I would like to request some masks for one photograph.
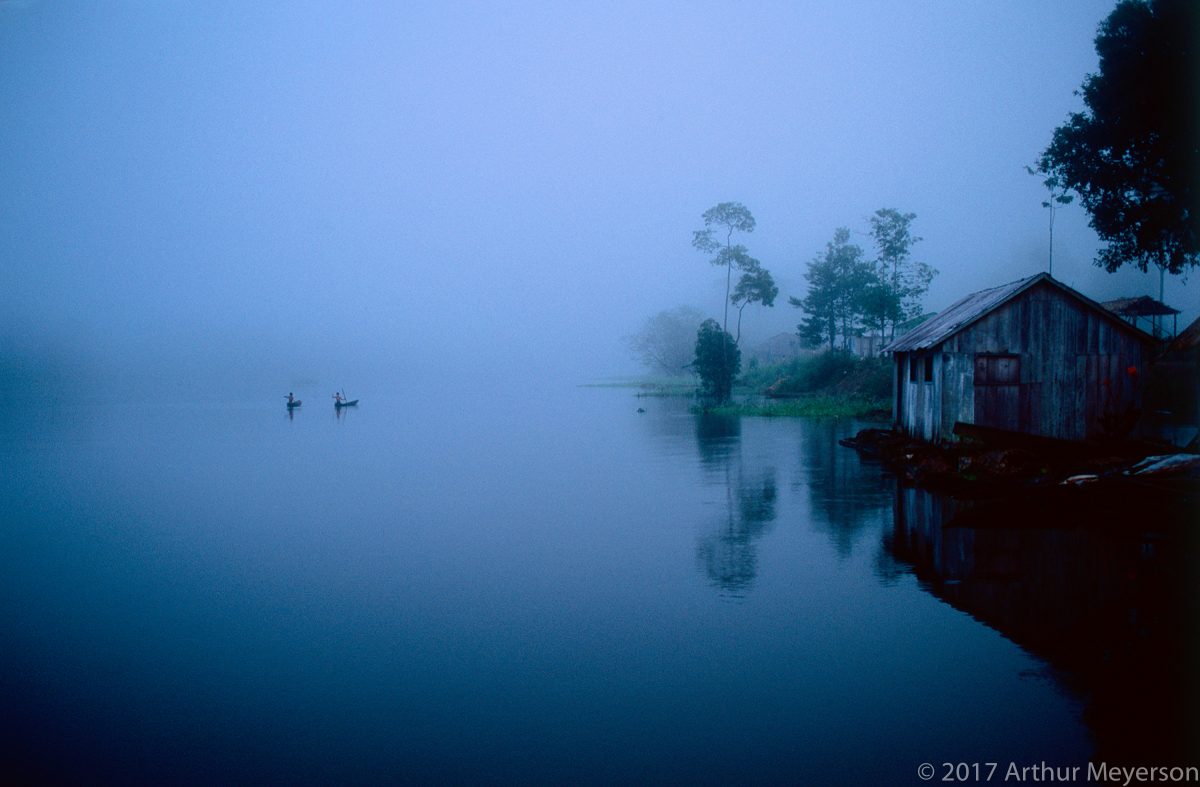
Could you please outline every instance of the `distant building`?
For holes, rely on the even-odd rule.
[[[862,335],[850,337],[850,352],[855,355],[862,357],[871,358],[878,356],[885,342],[883,337],[875,335]]]
[[[972,293],[882,348],[894,358],[893,414],[899,428],[913,436],[933,442],[954,441],[956,422],[1054,438],[1078,440],[1100,435],[1128,419],[1138,402],[1141,377],[1157,345],[1153,337],[1044,273],[1012,283]]]
[[[1136,327],[1140,328],[1160,339],[1172,337],[1177,333],[1177,321],[1178,310],[1148,296],[1122,298],[1105,302],[1102,305]],[[1171,317],[1171,329],[1166,327],[1165,317]]]

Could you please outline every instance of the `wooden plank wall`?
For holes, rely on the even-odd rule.
[[[940,354],[934,354],[934,372],[932,382],[924,382],[924,359],[928,353],[897,353],[896,362],[898,373],[898,385],[904,385],[898,420],[901,427],[908,434],[929,441],[937,441],[941,420],[942,384]],[[916,364],[916,381],[911,381],[910,364]]]
[[[922,353],[897,354],[900,374],[898,383],[906,386],[898,420],[907,433],[934,441],[952,441],[955,421],[975,422],[974,358],[977,353],[1012,354],[1020,356],[1020,431],[1065,439],[1083,439],[1100,434],[1100,418],[1106,413],[1116,413],[1137,402],[1138,385],[1151,349],[1138,338],[1052,285],[1042,283],[950,338],[934,351],[934,383],[924,383],[920,365],[916,382],[910,382],[907,363],[921,363]],[[1136,377],[1126,373],[1129,366],[1138,368]]]

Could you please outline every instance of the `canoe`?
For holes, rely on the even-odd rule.
[[[302,404],[301,400],[293,400],[295,401],[285,403],[289,410],[298,407]]]
[[[352,406],[356,406],[359,400],[355,399],[356,400],[344,401],[335,401],[335,408],[339,408]]]

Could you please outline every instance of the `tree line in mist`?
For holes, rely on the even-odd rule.
[[[1200,25],[1200,4],[1190,0],[1121,0],[1099,27],[1094,41],[1100,69],[1086,76],[1078,92],[1087,108],[1069,115],[1029,171],[1042,177],[1049,196],[1041,205],[1050,209],[1050,267],[1053,263],[1053,221],[1055,209],[1079,198],[1102,245],[1094,262],[1112,273],[1126,265],[1180,276],[1200,264],[1200,150],[1196,98],[1200,93],[1200,62],[1194,45]],[[884,207],[870,218],[871,253],[851,241],[850,229],[842,227],[806,267],[807,293],[788,302],[804,312],[796,331],[809,346],[849,349],[855,337],[871,334],[883,340],[895,337],[898,328],[921,313],[921,299],[937,271],[911,257],[912,247],[922,239],[911,232],[915,214]],[[687,369],[699,376],[704,392],[718,401],[727,400],[740,366],[742,313],[751,303],[772,307],[779,292],[769,271],[738,241],[756,228],[754,217],[742,203],[726,201],[703,213],[704,228],[694,232],[692,244],[727,272],[723,320],[705,319],[687,306],[659,313],[627,341],[636,356],[655,372],[676,376]],[[736,310],[735,334],[729,333],[730,305]]]
[[[796,332],[807,345],[849,350],[854,337],[870,334],[883,339],[894,337],[898,327],[921,313],[921,299],[937,271],[912,257],[912,247],[922,239],[911,231],[916,215],[885,207],[875,212],[869,221],[871,252],[852,242],[849,228],[838,228],[824,250],[808,262],[804,277],[808,285],[806,295],[787,299],[804,314]],[[753,232],[757,224],[750,210],[739,202],[723,202],[702,214],[703,228],[693,233],[692,246],[709,256],[710,264],[726,269],[726,291],[721,322],[687,306],[666,310],[648,319],[640,331],[626,340],[632,352],[648,369],[671,377],[691,372],[699,377],[704,393],[721,402],[728,398],[740,369],[742,325],[745,309],[753,303],[772,308],[779,291],[769,270],[750,253],[741,236]],[[731,306],[735,325],[730,332]]]

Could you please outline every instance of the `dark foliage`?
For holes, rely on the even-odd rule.
[[[695,347],[695,358],[692,365],[693,370],[700,376],[703,394],[718,403],[727,402],[731,397],[733,381],[740,370],[741,352],[733,338],[713,319],[709,319],[702,323],[698,332]]]
[[[911,259],[912,247],[923,239],[912,232],[912,224],[916,217],[916,213],[904,213],[892,208],[884,208],[876,211],[870,219],[870,232],[876,248],[875,279],[861,293],[860,304],[866,324],[876,329],[879,335],[896,336],[896,325],[921,313],[921,301],[937,271],[925,263]],[[889,326],[891,333],[884,333]]]
[[[754,264],[745,268],[733,293],[730,297],[730,301],[738,310],[737,331],[735,342],[740,343],[740,330],[743,311],[747,305],[758,302],[767,307],[773,306],[774,300],[778,293],[778,289],[771,274],[756,260],[752,260]]]
[[[1076,193],[1091,217],[1090,224],[1106,244],[1095,262],[1113,272],[1128,262],[1145,271],[1151,265],[1176,274],[1200,262],[1200,199],[1196,188],[1200,170],[1200,137],[1197,117],[1200,77],[1195,43],[1200,26],[1200,4],[1191,0],[1122,0],[1100,27],[1094,44],[1100,59],[1099,72],[1086,77],[1079,92],[1088,109],[1071,115],[1054,133],[1053,140],[1039,159],[1039,170]]]
[[[862,296],[876,280],[871,263],[864,259],[862,248],[850,242],[850,229],[839,228],[823,253],[816,256],[809,264],[804,276],[808,284],[808,291],[804,299],[790,298],[788,302],[806,312],[805,320],[798,327],[799,336],[812,346],[827,344],[830,350],[838,349],[839,339],[844,350],[848,348],[852,337],[861,331],[863,316]]]
[[[810,394],[827,394],[837,396],[853,396],[871,399],[890,399],[892,367],[890,360],[882,358],[861,358],[844,351],[833,351],[781,364],[761,367],[748,371],[741,380],[742,386],[761,391],[769,390],[775,396],[798,396]]]

